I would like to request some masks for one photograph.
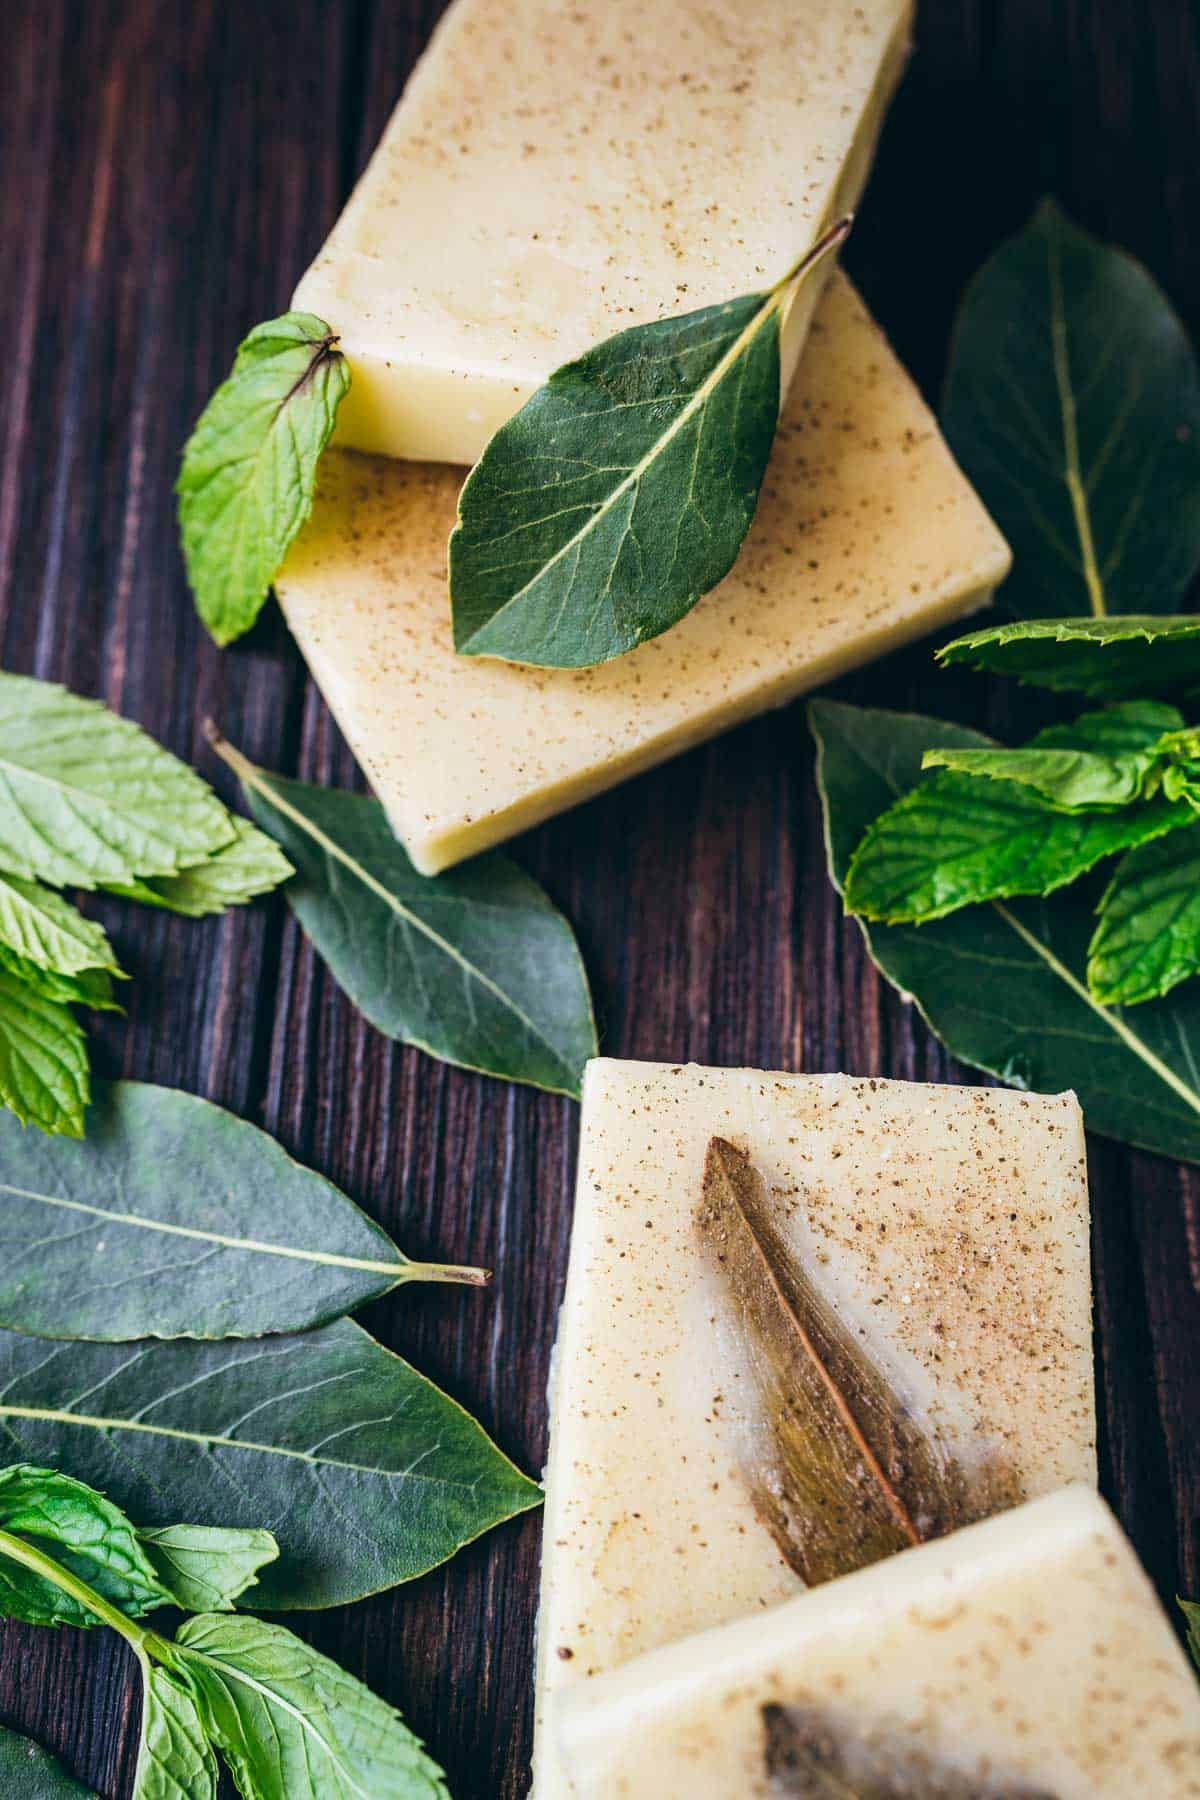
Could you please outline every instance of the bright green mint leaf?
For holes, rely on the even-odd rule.
[[[1046,201],[1023,232],[996,251],[972,282],[962,303],[952,343],[942,422],[955,454],[1014,549],[1014,571],[1000,592],[1000,604],[1026,618],[1177,611],[1200,562],[1200,373],[1190,339],[1165,296],[1141,265],[1072,225],[1053,202]]]
[[[145,1666],[141,1737],[132,1800],[215,1800],[220,1776],[216,1757],[204,1726],[193,1689],[183,1676],[157,1664]]]
[[[1124,615],[1110,618],[1036,619],[1012,622],[979,630],[953,641],[938,652],[939,661],[949,665],[963,665],[1017,679],[1023,683],[1059,691],[1077,691],[1100,699],[1181,691],[1200,685],[1200,616]]]
[[[184,559],[199,614],[218,644],[226,644],[251,628],[288,548],[311,509],[317,464],[333,431],[337,410],[350,385],[350,371],[331,328],[313,315],[291,312],[255,327],[239,346],[232,373],[213,395],[185,446],[177,490]]]
[[[231,906],[244,904],[267,893],[288,879],[295,872],[274,840],[243,817],[230,816],[236,835],[232,842],[206,860],[181,870],[177,875],[109,887],[122,896],[191,917],[221,913]]]
[[[164,875],[209,856],[233,840],[235,830],[226,809],[199,776],[156,743],[134,723],[56,685],[16,675],[0,674],[0,870],[25,879],[88,889],[141,876]]]
[[[70,976],[93,970],[121,973],[105,931],[97,922],[88,919],[58,893],[36,881],[0,873],[0,941],[18,957],[40,969]]]
[[[230,1765],[241,1794],[269,1800],[360,1800],[364,1796],[394,1796],[396,1800],[450,1800],[442,1773],[396,1711],[342,1669],[281,1626],[250,1618],[207,1615],[186,1621],[172,1648],[198,1697],[205,1728]]]
[[[88,969],[77,975],[64,975],[57,971],[43,969],[12,951],[0,942],[0,966],[36,995],[63,1005],[81,1005],[93,1010],[123,1011],[114,996],[112,977],[108,969]]]
[[[1149,797],[1159,785],[1164,758],[1172,752],[1174,734],[1184,721],[1175,708],[1153,701],[1136,701],[1086,715],[1068,725],[1050,727],[1025,748],[1014,750],[934,749],[925,754],[925,768],[943,767],[963,774],[1017,782],[1031,790],[1059,810],[1113,810]]]
[[[1049,1093],[1076,1090],[1091,1130],[1152,1151],[1200,1164],[1200,982],[1130,1012],[1101,1005],[1088,991],[1085,974],[1088,943],[1095,923],[1090,883],[1050,898],[973,906],[926,925],[860,925],[879,971],[915,1006],[953,1055],[1017,1087]],[[809,712],[818,745],[818,782],[823,805],[831,877],[840,888],[855,848],[871,822],[919,782],[922,755],[934,743],[986,748],[987,738],[941,720],[814,701]]]
[[[232,1610],[236,1600],[257,1582],[259,1570],[279,1557],[278,1545],[270,1531],[252,1528],[233,1529],[183,1524],[139,1530],[139,1540],[162,1584],[176,1605],[189,1612],[223,1612]]]
[[[1099,905],[1097,927],[1090,944],[1087,971],[1088,985],[1095,998],[1109,1005],[1133,1005],[1168,993],[1175,985],[1200,971],[1200,824],[1131,850],[1120,860]]]
[[[418,874],[375,800],[287,779],[257,768],[223,740],[216,747],[239,775],[257,820],[280,842],[298,873],[284,892],[302,927],[353,1002],[377,1028],[458,1066],[578,1097],[584,1064],[596,1051],[595,1026],[585,972],[571,928],[540,887],[504,854],[492,852],[435,878]]]
[[[98,1800],[94,1792],[71,1778],[49,1752],[17,1732],[0,1727],[0,1792],[10,1800]]]
[[[46,1552],[130,1618],[172,1602],[127,1515],[96,1490],[56,1470],[21,1464],[0,1470],[0,1528]],[[95,1616],[54,1583],[0,1555],[0,1614],[32,1624],[88,1626],[97,1623]]]
[[[47,1133],[82,1137],[89,1092],[89,1067],[84,1033],[67,1006],[50,998],[0,965],[0,1104],[10,1109],[22,1124],[34,1124]]]
[[[674,625],[729,571],[751,524],[776,430],[780,403],[779,321],[799,283],[845,234],[845,221],[827,234],[799,268],[771,290],[625,330],[559,370],[490,441],[464,486],[448,554],[455,648],[461,653],[547,666],[576,667],[606,662]]]
[[[923,922],[982,901],[1020,895],[1044,895],[1068,884],[1104,858],[1191,822],[1190,808],[1158,798],[1120,813],[1070,813],[1061,811],[1028,786],[947,770],[930,775],[870,825],[849,866],[845,887],[847,908],[862,917],[893,922]]]

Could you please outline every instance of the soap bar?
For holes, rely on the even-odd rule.
[[[320,467],[317,503],[275,584],[289,624],[348,741],[418,870],[432,874],[733,725],[981,605],[1009,567],[1008,550],[948,452],[927,409],[844,278],[835,275],[821,303],[773,452],[754,526],[731,573],[668,633],[607,664],[584,670],[539,669],[454,655],[444,563],[463,471],[327,452]]]
[[[565,1695],[553,1718],[569,1774],[561,1787],[540,1787],[538,1800],[740,1800],[821,1792],[972,1796],[974,1800],[1183,1800],[1200,1795],[1200,1688],[1144,1573],[1106,1505],[1085,1487],[1071,1487],[838,1580],[775,1609],[669,1646]],[[897,1785],[788,1785],[788,1758],[801,1767],[815,1755],[850,1775],[891,1770]],[[924,1778],[902,1787],[898,1775],[915,1771]]]
[[[294,304],[331,324],[350,362],[353,384],[337,420],[339,442],[395,457],[475,462],[491,436],[555,368],[622,329],[771,287],[803,256],[828,222],[857,202],[888,98],[904,65],[910,8],[905,0],[651,0],[453,0],[334,231],[297,289]],[[792,307],[782,343],[784,392],[802,342],[818,284]]]
[[[543,1717],[552,1695],[654,1647],[783,1601],[800,1586],[757,1514],[741,1475],[746,1406],[722,1317],[723,1300],[693,1220],[709,1141],[721,1136],[749,1157],[778,1207],[778,1231],[850,1328],[858,1331],[903,1395],[953,1440],[1008,1460],[1019,1500],[1095,1475],[1088,1200],[1082,1119],[1075,1096],[600,1060],[586,1069],[573,1240],[554,1363],[538,1641],[538,1792],[542,1800],[558,1793]]]

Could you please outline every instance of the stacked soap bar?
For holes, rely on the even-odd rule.
[[[829,221],[856,202],[908,46],[909,0],[653,0],[455,0],[437,29],[365,173],[327,243],[297,289],[294,304],[327,320],[340,335],[354,378],[337,426],[342,443],[391,456],[473,463],[496,430],[555,368],[621,329],[770,287],[803,256]],[[807,329],[815,286],[792,308],[783,343],[785,392]]]
[[[925,405],[845,279],[835,275],[821,302],[782,420],[753,528],[730,575],[672,630],[611,663],[584,670],[536,669],[454,655],[444,561],[463,471],[328,452],[321,465],[317,504],[275,584],[290,626],[353,750],[418,869],[430,875],[773,705],[982,605],[1010,566],[1007,547],[951,458]]]
[[[539,1800],[555,1800],[565,1789],[548,1720],[558,1695],[655,1647],[771,1606],[796,1593],[799,1583],[758,1515],[741,1473],[744,1431],[755,1428],[750,1389],[694,1216],[710,1139],[725,1138],[751,1159],[775,1207],[778,1229],[850,1329],[862,1335],[915,1412],[970,1454],[998,1454],[1010,1465],[1018,1498],[1095,1478],[1088,1211],[1082,1118],[1073,1096],[597,1060],[586,1071],[572,1254],[555,1355],[539,1625],[537,1785]]]
[[[539,1787],[537,1800],[757,1800],[768,1795],[909,1794],[928,1800],[1183,1800],[1200,1795],[1200,1687],[1136,1558],[1103,1502],[1085,1487],[1072,1487],[836,1581],[774,1609],[663,1648],[563,1695],[551,1718],[564,1777]]]

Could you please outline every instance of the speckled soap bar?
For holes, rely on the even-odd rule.
[[[1008,549],[950,455],[928,410],[845,279],[837,274],[825,292],[785,411],[752,530],[731,573],[669,632],[608,664],[583,670],[538,669],[454,655],[444,561],[463,471],[329,451],[321,462],[317,504],[275,584],[289,624],[349,743],[418,869],[432,874],[773,705],[980,606],[1009,569]]]
[[[474,462],[493,433],[555,368],[623,328],[768,288],[797,262],[832,218],[856,203],[908,44],[909,0],[592,0],[455,0],[444,15],[346,209],[295,294],[295,306],[317,314],[339,333],[354,379],[336,428],[344,444],[397,457]],[[807,285],[785,324],[783,360],[785,391],[820,283]]]
[[[1082,1118],[1075,1096],[597,1060],[586,1070],[573,1240],[553,1373],[538,1643],[537,1800],[558,1800],[564,1789],[545,1722],[552,1696],[657,1646],[784,1601],[800,1585],[757,1515],[740,1473],[743,1431],[755,1428],[751,1381],[743,1379],[723,1321],[722,1297],[693,1223],[708,1141],[719,1135],[747,1154],[768,1188],[783,1238],[913,1408],[963,1453],[1002,1457],[1013,1473],[1016,1497],[1034,1497],[1069,1481],[1095,1482],[1088,1199]]]
[[[1195,1800],[1200,1794],[1200,1686],[1144,1572],[1108,1509],[1094,1492],[1075,1486],[838,1580],[783,1606],[659,1650],[563,1695],[553,1721],[568,1774],[562,1788],[540,1787],[539,1800],[557,1792],[579,1800],[766,1800],[767,1795],[899,1793],[992,1800]],[[825,1785],[789,1784],[785,1774],[798,1744],[815,1750],[833,1772]],[[877,1770],[891,1779],[876,1785],[862,1778]]]

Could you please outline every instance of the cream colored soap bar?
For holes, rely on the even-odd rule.
[[[321,462],[318,502],[276,584],[289,624],[348,741],[418,869],[433,874],[756,713],[978,607],[1009,568],[1007,548],[952,460],[927,409],[847,283],[837,275],[823,298],[773,453],[755,523],[732,573],[671,631],[608,664],[585,670],[536,669],[453,654],[444,558],[463,472],[329,452]]]
[[[545,1710],[554,1695],[651,1648],[780,1602],[800,1585],[759,1521],[739,1473],[744,1431],[755,1428],[752,1381],[742,1378],[722,1317],[726,1305],[692,1223],[709,1139],[721,1135],[747,1154],[777,1201],[780,1231],[851,1327],[861,1332],[900,1393],[966,1456],[998,1454],[1012,1466],[1020,1498],[1095,1477],[1088,1202],[1082,1117],[1074,1096],[599,1060],[586,1070],[575,1219],[553,1378],[538,1645],[538,1800],[553,1800],[564,1791],[546,1737]]]
[[[655,1652],[564,1696],[553,1718],[569,1777],[558,1791],[580,1800],[756,1800],[769,1794],[843,1792],[839,1783],[819,1788],[769,1784],[766,1760],[769,1719],[777,1764],[797,1742],[817,1742],[850,1759],[848,1770],[926,1768],[926,1779],[888,1793],[938,1794],[927,1766],[960,1775],[962,1793],[994,1800],[1191,1800],[1200,1794],[1200,1687],[1134,1554],[1102,1500],[1085,1488],[1073,1487],[836,1581],[786,1604]],[[846,1793],[868,1791],[851,1779]]]
[[[623,328],[771,287],[805,253],[831,218],[856,203],[887,102],[904,63],[910,6],[903,0],[557,0],[455,0],[441,21],[369,165],[326,245],[297,288],[294,305],[319,315],[339,332],[354,378],[336,428],[343,444],[396,457],[475,462],[492,434],[559,365]],[[784,392],[807,328],[816,287],[809,287],[784,326]]]

